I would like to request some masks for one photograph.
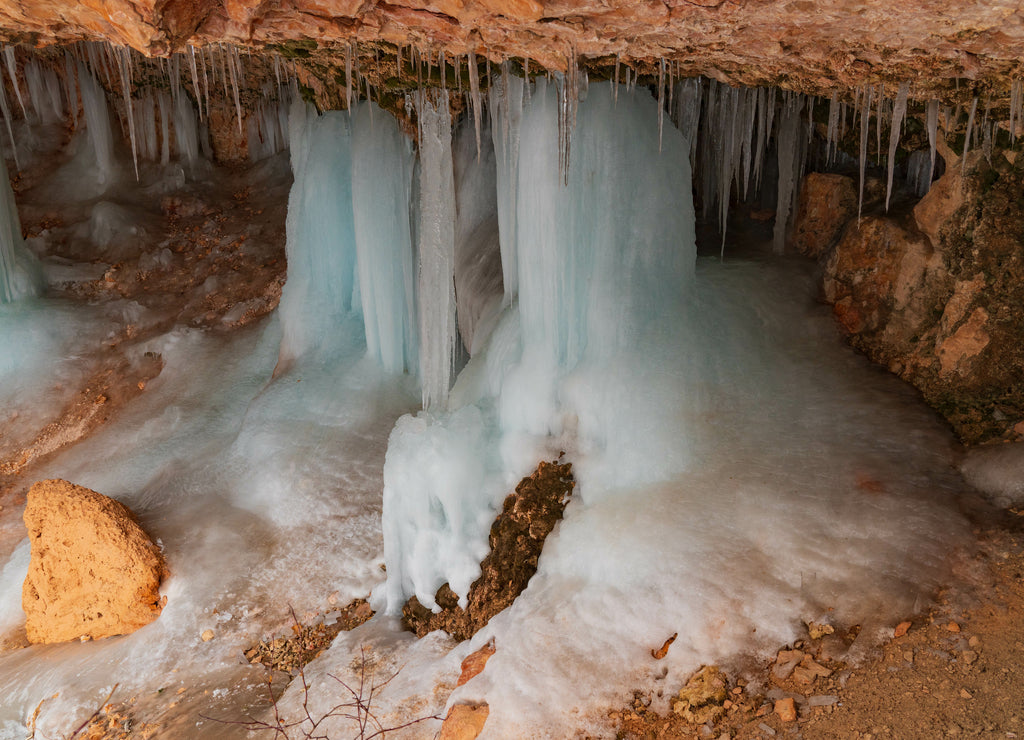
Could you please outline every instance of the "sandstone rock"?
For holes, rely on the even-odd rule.
[[[674,713],[695,724],[702,724],[715,721],[725,713],[725,709],[722,705],[728,696],[725,676],[717,666],[705,666],[692,676],[678,695],[678,700],[673,705]]]
[[[470,705],[456,705],[451,707],[443,723],[438,740],[474,740],[482,731],[489,713],[489,707],[485,704],[476,706]]]
[[[797,714],[794,699],[787,697],[776,701],[774,705],[774,711],[783,722],[791,722],[797,720]]]
[[[947,376],[956,372],[964,375],[969,366],[968,361],[978,356],[988,345],[991,338],[986,328],[989,317],[988,311],[981,307],[977,307],[971,314],[967,321],[957,329],[955,333],[940,344],[937,351],[940,364],[940,375]]]
[[[778,653],[776,661],[771,671],[777,680],[783,681],[789,678],[798,664],[804,659],[805,655],[802,651],[796,650],[783,650]]]
[[[906,635],[912,625],[910,621],[904,621],[897,625],[894,631],[894,638],[898,638]]]
[[[798,203],[791,236],[791,242],[797,252],[816,259],[825,253],[839,240],[845,226],[857,211],[857,191],[853,180],[846,176],[835,174],[810,173],[804,179],[800,188]]]
[[[933,247],[940,247],[940,232],[954,212],[962,206],[965,200],[963,182],[959,166],[950,166],[947,161],[947,170],[939,179],[933,182],[929,191],[914,208],[913,213],[917,228],[926,235]]]
[[[22,592],[28,639],[34,643],[55,643],[88,637],[94,639],[133,632],[159,616],[165,601],[158,593],[160,582],[166,573],[164,560],[157,546],[151,541],[125,506],[98,493],[62,480],[48,480],[35,483],[29,492],[24,517],[30,540],[31,561]]]

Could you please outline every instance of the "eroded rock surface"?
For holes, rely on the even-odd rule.
[[[960,163],[952,164],[911,212],[888,214],[850,215],[837,245],[830,249],[829,232],[809,211],[800,211],[807,224],[796,223],[795,232],[811,242],[817,233],[820,242],[802,248],[806,253],[821,254],[824,264],[823,293],[853,345],[918,388],[929,403],[947,419],[963,442],[972,444],[1021,438],[1024,424],[1024,327],[1021,322],[1024,291],[1024,174],[1011,152],[994,156],[991,165],[982,156],[971,156],[966,176],[961,176]]]
[[[420,637],[441,628],[459,641],[468,639],[495,615],[511,604],[524,589],[536,571],[545,539],[561,518],[575,484],[570,463],[541,462],[535,473],[521,481],[514,492],[506,498],[502,510],[492,526],[490,534],[491,551],[481,563],[481,576],[471,586],[466,610],[459,607],[459,597],[445,584],[437,591],[436,600],[442,610],[435,615],[412,596],[403,609],[403,624]]]
[[[284,3],[249,0],[111,0],[107,2],[68,3],[51,0],[0,0],[0,27],[9,39],[38,44],[100,38],[156,56],[221,41],[259,48],[278,44],[290,53],[309,55],[310,49],[335,47],[333,56],[344,56],[339,48],[352,42],[381,42],[446,52],[449,58],[472,51],[495,60],[526,57],[549,69],[563,69],[571,55],[654,64],[663,57],[675,61],[683,75],[707,74],[733,83],[752,85],[783,83],[807,92],[823,93],[837,87],[849,90],[867,81],[913,79],[919,88],[956,90],[955,78],[1001,80],[999,95],[1008,94],[1009,77],[1024,54],[1024,19],[1016,4],[931,0],[899,4],[884,0],[846,0],[829,3],[769,1],[731,2],[724,0],[608,0],[599,3],[559,0],[294,0]]]
[[[29,491],[24,517],[30,540],[31,559],[23,590],[23,602],[28,640],[34,643],[53,643],[85,638],[96,639],[133,632],[158,618],[165,601],[159,594],[159,585],[166,572],[164,557],[124,505],[92,490],[61,480],[46,480],[35,483]]]

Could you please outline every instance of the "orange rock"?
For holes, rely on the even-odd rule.
[[[964,372],[967,362],[981,353],[988,345],[991,339],[986,327],[989,317],[988,311],[981,307],[977,307],[971,314],[966,322],[959,327],[955,333],[940,344],[937,350],[940,366],[940,375],[947,376],[957,372]]]
[[[804,179],[800,190],[790,243],[802,254],[816,258],[822,255],[837,241],[848,221],[857,213],[857,192],[852,179],[842,175],[832,174],[810,173]]]
[[[909,630],[911,626],[911,622],[905,621],[897,625],[894,631],[893,638],[898,638],[906,635]]]
[[[783,722],[791,722],[797,720],[797,714],[794,699],[787,697],[776,701],[774,705],[774,711],[780,718]]]
[[[120,503],[98,493],[62,480],[48,480],[35,483],[28,494],[24,518],[30,539],[31,555],[28,573],[23,586],[23,608],[26,614],[26,629],[29,642],[51,643],[88,638],[95,639],[132,632],[157,619],[164,604],[157,590],[166,571],[163,555],[141,528],[130,511]]]
[[[456,705],[451,708],[443,723],[438,740],[474,740],[482,731],[489,713],[489,707],[485,704],[476,706],[470,705]]]
[[[484,645],[483,647],[467,656],[461,663],[461,674],[456,686],[461,686],[483,671],[490,657],[495,653],[496,650],[493,641]]]

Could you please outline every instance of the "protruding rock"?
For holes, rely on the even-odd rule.
[[[852,178],[836,174],[810,173],[805,177],[801,186],[791,240],[797,251],[809,257],[817,258],[828,251],[839,239],[848,221],[857,213],[857,192]]]
[[[482,705],[458,705],[452,706],[442,725],[439,740],[473,740],[479,736],[482,731],[489,713],[489,707],[485,704]]]
[[[784,722],[791,722],[797,720],[797,714],[794,699],[787,697],[776,701],[774,705],[774,712]]]
[[[124,505],[98,493],[62,480],[48,480],[35,483],[29,492],[24,517],[30,540],[31,554],[29,569],[23,588],[23,602],[28,640],[34,643],[52,643],[87,638],[95,639],[132,632],[157,619],[165,602],[157,590],[166,571],[163,555]]]

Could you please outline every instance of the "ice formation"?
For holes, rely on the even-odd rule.
[[[640,443],[633,420],[643,412],[650,439],[666,439],[681,431],[671,403],[658,408],[647,403],[652,397],[671,398],[672,374],[650,377],[640,359],[677,352],[671,326],[692,279],[694,253],[692,208],[684,197],[688,180],[688,144],[676,130],[666,130],[659,157],[656,103],[644,94],[613,92],[605,86],[594,87],[579,104],[567,185],[559,170],[559,94],[542,80],[523,107],[514,197],[518,299],[502,317],[483,351],[476,353],[452,390],[450,414],[402,418],[393,432],[385,468],[384,532],[388,574],[387,609],[397,611],[410,594],[432,606],[434,592],[445,581],[463,598],[478,570],[495,504],[517,478],[560,443],[594,459],[594,475],[586,494],[598,498],[605,490],[660,476],[687,463],[684,449],[667,456],[659,444]],[[629,378],[643,377],[652,387],[649,395],[629,394]],[[505,125],[500,107],[492,121],[492,135],[497,138]],[[618,205],[594,210],[591,203]]]
[[[676,631],[681,635],[665,663],[663,685],[677,686],[700,664],[781,645],[797,637],[800,621],[832,609],[838,618],[878,628],[926,595],[943,575],[945,558],[967,530],[946,499],[959,483],[946,472],[946,436],[915,400],[839,345],[827,316],[810,299],[810,280],[765,260],[696,260],[690,162],[704,173],[705,206],[725,224],[731,199],[777,188],[782,231],[796,191],[810,123],[807,98],[785,95],[778,118],[776,89],[734,90],[709,80],[674,82],[671,65],[663,71],[660,101],[635,83],[587,86],[584,78],[529,83],[506,73],[490,81],[488,122],[475,58],[469,60],[472,115],[451,132],[443,103],[420,102],[420,161],[392,115],[365,101],[351,59],[346,65],[348,111],[319,114],[295,100],[285,121],[269,97],[255,125],[268,156],[288,138],[294,177],[287,216],[288,278],[276,317],[228,337],[179,327],[134,349],[161,355],[166,366],[141,400],[105,429],[47,464],[44,474],[70,478],[127,501],[166,546],[172,571],[168,607],[155,625],[118,641],[25,651],[0,657],[0,738],[17,737],[40,698],[62,692],[43,712],[41,730],[55,735],[91,711],[115,676],[130,693],[151,697],[170,684],[216,690],[193,699],[207,715],[236,716],[261,688],[259,677],[237,661],[238,648],[278,623],[255,605],[285,603],[313,611],[333,589],[345,600],[369,593],[388,612],[336,644],[308,670],[313,706],[331,706],[333,675],[345,675],[362,645],[404,673],[380,696],[380,710],[400,716],[413,699],[437,713],[464,654],[494,637],[500,647],[490,669],[447,700],[489,702],[488,737],[572,734],[583,724],[601,735],[604,710],[636,688],[654,688],[645,651]],[[411,594],[429,606],[444,581],[463,598],[479,570],[495,508],[538,460],[566,453],[580,484],[528,590],[470,643],[454,649],[442,635],[417,642],[398,631],[393,616]],[[104,337],[115,311],[141,313],[139,305],[72,307],[51,300],[0,305],[0,343],[33,351],[0,354],[1,400],[42,398],[54,378],[71,388],[90,368],[74,361]],[[134,99],[139,158],[170,164],[170,139],[184,164],[202,158],[202,121],[211,86],[237,101],[243,61],[233,49],[209,49],[171,60],[171,91]],[[100,192],[126,187],[102,91],[94,77],[117,68],[117,58],[89,45],[76,69]],[[26,546],[6,535],[0,542],[0,626],[16,625]],[[129,216],[105,194],[84,221],[95,242],[125,234]],[[860,94],[862,183],[874,90]],[[976,474],[1003,488],[1020,461],[1001,461]],[[843,136],[847,108],[830,107],[828,140]],[[448,389],[459,337],[471,357]],[[174,172],[152,186],[155,193],[187,184]],[[205,723],[193,737],[222,738],[223,727]],[[52,95],[37,76],[27,102]],[[294,686],[281,705],[295,707],[304,699]],[[167,255],[155,249],[144,264],[162,265]],[[663,123],[659,102],[668,106],[676,126]],[[176,84],[185,60],[190,86]]]
[[[7,303],[27,297],[37,295],[43,288],[41,269],[36,259],[26,247],[23,240],[20,221],[5,163],[0,174],[3,182],[0,186],[0,304]]]

